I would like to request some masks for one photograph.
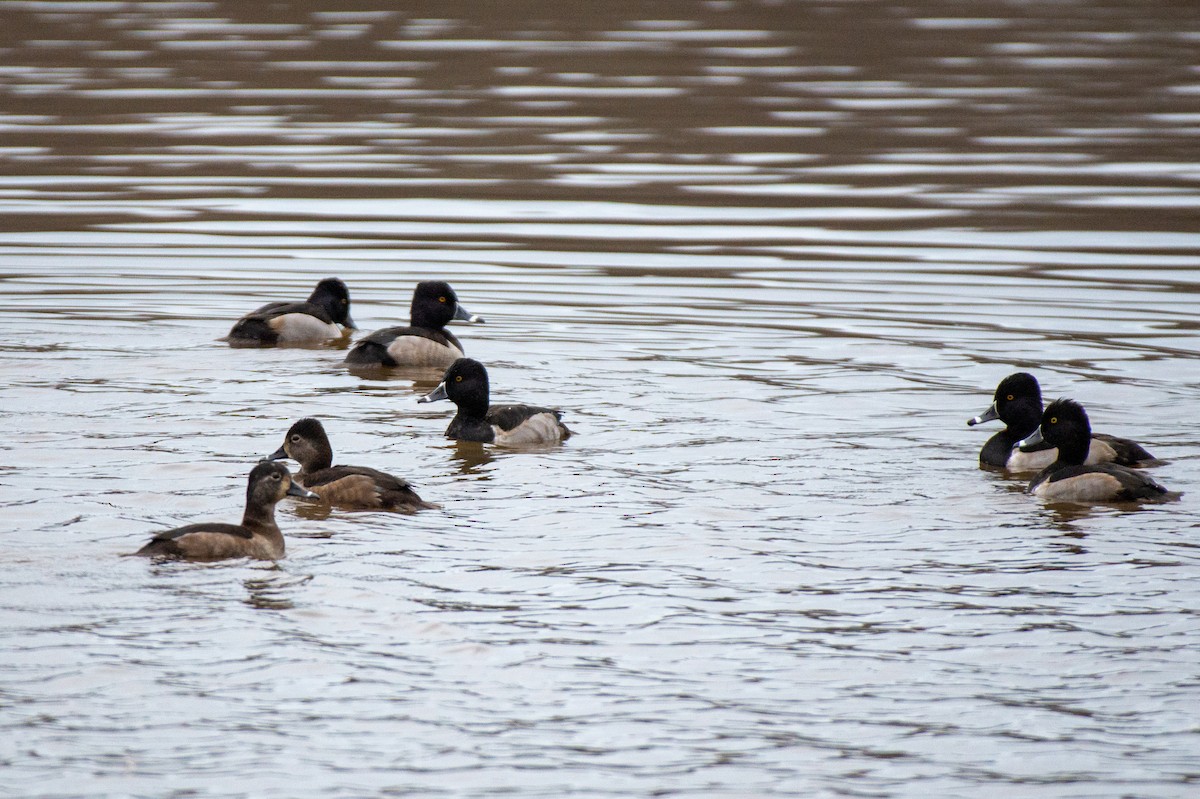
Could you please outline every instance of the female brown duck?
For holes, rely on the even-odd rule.
[[[263,460],[249,474],[245,511],[241,525],[213,522],[192,524],[159,533],[135,554],[144,556],[203,561],[242,557],[272,560],[282,558],[285,553],[284,539],[274,519],[275,506],[284,496],[317,497],[293,481],[285,465]]]
[[[283,445],[269,457],[273,460],[291,458],[302,466],[295,479],[327,503],[347,508],[393,510],[406,512],[439,507],[421,499],[407,481],[384,472],[366,467],[354,466],[332,466],[332,448],[321,421],[314,418],[304,418],[293,424],[286,434]]]

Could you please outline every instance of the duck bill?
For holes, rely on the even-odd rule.
[[[358,327],[351,317],[347,314],[342,322],[342,326],[347,329],[352,330],[357,330]]]
[[[462,321],[470,323],[483,323],[486,321],[481,317],[473,314],[460,304],[456,304],[456,309],[452,320]]]
[[[445,382],[443,381],[432,391],[426,395],[418,399],[418,403],[426,403],[449,399]]]
[[[1033,451],[1040,445],[1045,443],[1040,426],[1039,428],[1025,438],[1017,442],[1016,447],[1022,451],[1028,452]]]
[[[268,455],[267,459],[272,461],[285,459],[289,457],[288,456],[283,446],[282,446],[269,456]]]
[[[967,421],[968,426],[973,426],[996,420],[1000,418],[994,402],[985,412]]]
[[[319,499],[318,495],[306,489],[293,481],[290,485],[286,493],[290,496],[294,496],[309,499]]]

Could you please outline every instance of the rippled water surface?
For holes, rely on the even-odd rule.
[[[0,508],[0,793],[9,796],[857,796],[1188,797],[1200,781],[1200,413],[1200,19],[1186,3],[697,2],[562,4],[87,2],[13,1],[0,6],[0,423]],[[416,405],[437,373],[351,374],[341,348],[234,350],[218,340],[239,315],[271,299],[298,299],[329,274],[346,280],[363,331],[405,322],[414,283],[443,277],[487,324],[456,329],[468,353],[489,365],[495,398],[558,406],[577,435],[560,447],[522,453],[447,442],[448,404]],[[279,506],[289,556],[278,563],[160,564],[125,557],[157,530],[202,519],[237,520],[249,469],[301,415],[324,419],[339,460],[403,474],[443,508],[413,516]],[[1136,438],[1165,461],[1152,474],[1183,497],[1144,508],[1049,506],[1024,494],[1021,478],[978,470],[976,453],[991,431],[966,426],[1007,373],[1035,371],[1047,395],[1079,398],[1099,429]]]

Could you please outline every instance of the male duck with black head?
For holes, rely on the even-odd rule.
[[[457,406],[457,412],[445,433],[447,438],[509,446],[521,446],[553,443],[567,439],[572,433],[561,421],[561,411],[548,408],[517,404],[489,405],[489,382],[486,369],[481,363],[469,358],[460,358],[449,367],[438,387],[417,401],[422,403],[448,399]]]
[[[285,465],[263,460],[249,474],[245,509],[241,525],[213,522],[192,524],[159,533],[135,555],[198,561],[208,561],[244,557],[266,560],[276,560],[285,556],[284,538],[274,519],[275,505],[286,496],[297,496],[316,499],[316,495],[295,483]]]
[[[290,457],[302,466],[295,478],[327,504],[354,509],[380,509],[409,512],[440,507],[421,499],[407,481],[387,473],[366,467],[332,465],[332,448],[322,423],[314,418],[306,418],[298,421],[288,430],[282,446],[271,456],[272,461]]]
[[[1125,502],[1162,497],[1168,490],[1141,472],[1113,463],[1085,465],[1091,433],[1089,420],[1083,407],[1073,400],[1061,399],[1051,403],[1042,415],[1039,427],[1029,436],[1017,443],[1019,447],[1035,447],[1045,442],[1057,448],[1057,459],[1038,474],[1027,487],[1030,493],[1052,501],[1077,502]]]
[[[1013,374],[1002,380],[995,391],[993,403],[986,411],[968,421],[969,427],[998,419],[1006,423],[1006,428],[992,436],[981,449],[979,458],[981,466],[997,467],[1016,472],[1028,472],[1043,469],[1055,461],[1058,454],[1049,443],[1027,451],[1018,450],[1015,444],[1033,433],[1037,429],[1043,415],[1042,398],[1039,383],[1033,375],[1021,372]],[[1154,457],[1134,441],[1103,434],[1093,434],[1085,462],[1089,464],[1112,462],[1125,466],[1145,465],[1155,461]]]
[[[464,350],[457,338],[445,327],[454,320],[482,324],[484,319],[471,313],[459,303],[457,296],[449,284],[443,281],[425,281],[418,283],[414,291],[410,308],[410,326],[386,328],[375,332],[357,342],[347,355],[346,363],[358,366],[403,367],[445,367],[464,355]]]
[[[312,343],[341,338],[356,327],[350,316],[350,297],[345,283],[336,277],[320,280],[306,302],[274,302],[264,305],[236,322],[226,339],[232,346],[274,346],[280,344],[295,344]]]

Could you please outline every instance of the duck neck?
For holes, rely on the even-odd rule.
[[[301,463],[300,474],[310,474],[321,470],[330,468],[332,464],[332,453],[327,448],[319,452],[316,452],[304,462]]]
[[[262,529],[279,531],[274,519],[275,504],[263,505],[252,502],[248,502],[245,509],[242,522],[243,526],[254,529]]]
[[[482,419],[486,417],[489,406],[488,398],[485,393],[482,397],[474,396],[464,399],[458,406],[460,416],[471,419]]]
[[[1080,437],[1074,437],[1070,440],[1059,442],[1058,447],[1058,454],[1057,463],[1061,465],[1083,465],[1088,455],[1091,441],[1090,434]]]

